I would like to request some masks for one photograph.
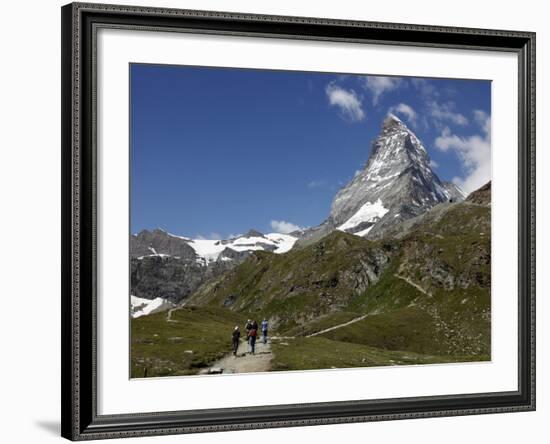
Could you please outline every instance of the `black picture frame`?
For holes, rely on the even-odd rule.
[[[73,3],[62,7],[62,79],[62,332],[62,436],[71,440],[78,440],[309,425],[508,412],[535,410],[535,33],[525,32],[295,17],[273,16],[96,4]],[[519,131],[518,148],[519,170],[518,196],[519,229],[517,239],[519,247],[518,289],[519,311],[518,345],[519,378],[517,391],[460,395],[335,402],[163,412],[101,416],[97,414],[96,348],[96,181],[97,173],[95,124],[96,120],[95,51],[96,30],[101,27],[154,30],[347,42],[384,44],[510,52],[517,55],[519,70]]]

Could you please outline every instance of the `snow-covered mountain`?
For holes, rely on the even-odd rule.
[[[427,151],[415,134],[395,115],[389,114],[384,121],[380,135],[373,141],[371,154],[364,169],[355,175],[353,179],[337,193],[332,203],[329,217],[320,226],[310,230],[306,237],[308,241],[317,240],[335,229],[370,238],[380,237],[388,227],[407,219],[420,215],[435,205],[442,202],[463,200],[466,196],[456,185],[441,181],[430,166],[430,161]]]
[[[180,238],[186,240],[191,248],[193,248],[197,256],[197,261],[207,265],[214,261],[231,261],[245,253],[259,250],[270,251],[276,253],[283,253],[290,250],[298,238],[293,236],[279,233],[273,233],[263,234],[255,230],[251,230],[245,234],[225,240],[193,239]],[[171,234],[168,236],[179,237]]]
[[[131,315],[135,317],[167,309],[183,301],[205,282],[211,280],[242,263],[252,251],[262,250],[277,253],[283,253],[290,250],[298,238],[287,234],[273,233],[263,234],[253,229],[243,235],[236,236],[226,240],[196,239],[175,235],[160,229],[151,230],[144,230],[130,237],[130,252],[132,308]]]
[[[156,229],[152,231],[144,230],[131,237],[130,246],[131,257],[141,259],[154,256],[161,257],[172,257],[179,259],[193,260],[200,264],[205,266],[217,261],[232,261],[251,251],[263,250],[278,253],[283,253],[290,250],[298,238],[289,234],[273,233],[263,234],[255,230],[251,230],[244,234],[226,240],[212,239],[194,239],[169,233],[161,229]]]

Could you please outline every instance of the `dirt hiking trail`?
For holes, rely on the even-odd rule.
[[[201,371],[200,374],[219,374],[240,373],[263,372],[270,371],[272,358],[271,345],[270,340],[265,345],[260,337],[256,342],[255,349],[255,354],[248,353],[248,342],[241,340],[236,357],[230,352],[224,357],[214,363],[209,367]]]
[[[307,338],[313,337],[344,327],[360,321],[364,319],[369,315],[367,314],[360,316],[351,320],[347,322],[330,327],[325,329],[305,336]]]

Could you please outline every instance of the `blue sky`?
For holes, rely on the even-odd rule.
[[[334,195],[368,160],[372,140],[379,134],[383,119],[389,111],[395,113],[416,133],[428,151],[434,170],[442,180],[453,181],[469,192],[490,180],[491,147],[490,143],[491,85],[490,81],[434,79],[277,71],[132,64],[130,68],[131,84],[131,232],[160,227],[172,233],[195,237],[222,238],[254,228],[264,232],[289,230],[295,226],[303,227],[317,225],[326,218]]]

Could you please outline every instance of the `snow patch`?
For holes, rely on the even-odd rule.
[[[131,317],[136,318],[147,315],[167,310],[175,306],[174,304],[167,300],[160,297],[151,300],[131,295],[130,306]]]
[[[166,234],[171,237],[182,239],[188,241],[190,241],[193,240],[187,237],[177,235],[170,233],[167,232]]]
[[[287,252],[292,249],[298,238],[287,234],[275,233],[271,233],[264,235],[269,239],[275,242],[278,248],[273,252],[280,254]]]
[[[372,222],[383,217],[390,209],[385,208],[380,198],[375,203],[367,202],[361,206],[357,212],[344,223],[336,228],[341,231],[345,231],[351,229],[364,222]]]
[[[369,227],[364,230],[360,231],[356,233],[352,233],[358,236],[363,237],[367,235],[370,232],[374,225]]]
[[[140,256],[136,259],[141,260],[145,257],[159,257],[163,258],[167,257],[171,257],[172,256],[168,254],[160,253],[161,254],[155,252],[155,253],[149,255],[141,256]],[[176,259],[179,259],[179,257],[175,256]],[[150,250],[154,250],[153,248],[149,248]]]
[[[258,237],[252,236],[254,237],[241,237],[236,239],[232,241],[230,245],[232,246],[245,245],[253,245],[258,243],[271,244],[276,244],[273,241],[264,237]],[[230,244],[225,244],[228,245]]]
[[[194,239],[189,242],[189,244],[195,251],[197,255],[203,258],[208,262],[216,261],[221,252],[225,249],[227,245],[223,245],[219,240]]]
[[[289,251],[299,238],[287,234],[277,233],[269,233],[262,237],[257,236],[233,238],[228,242],[223,242],[219,240],[195,239],[189,241],[189,245],[193,248],[200,259],[203,259],[205,264],[216,261],[224,249],[228,248],[237,252],[266,250],[265,246],[271,246],[275,248],[273,252],[279,254]]]

